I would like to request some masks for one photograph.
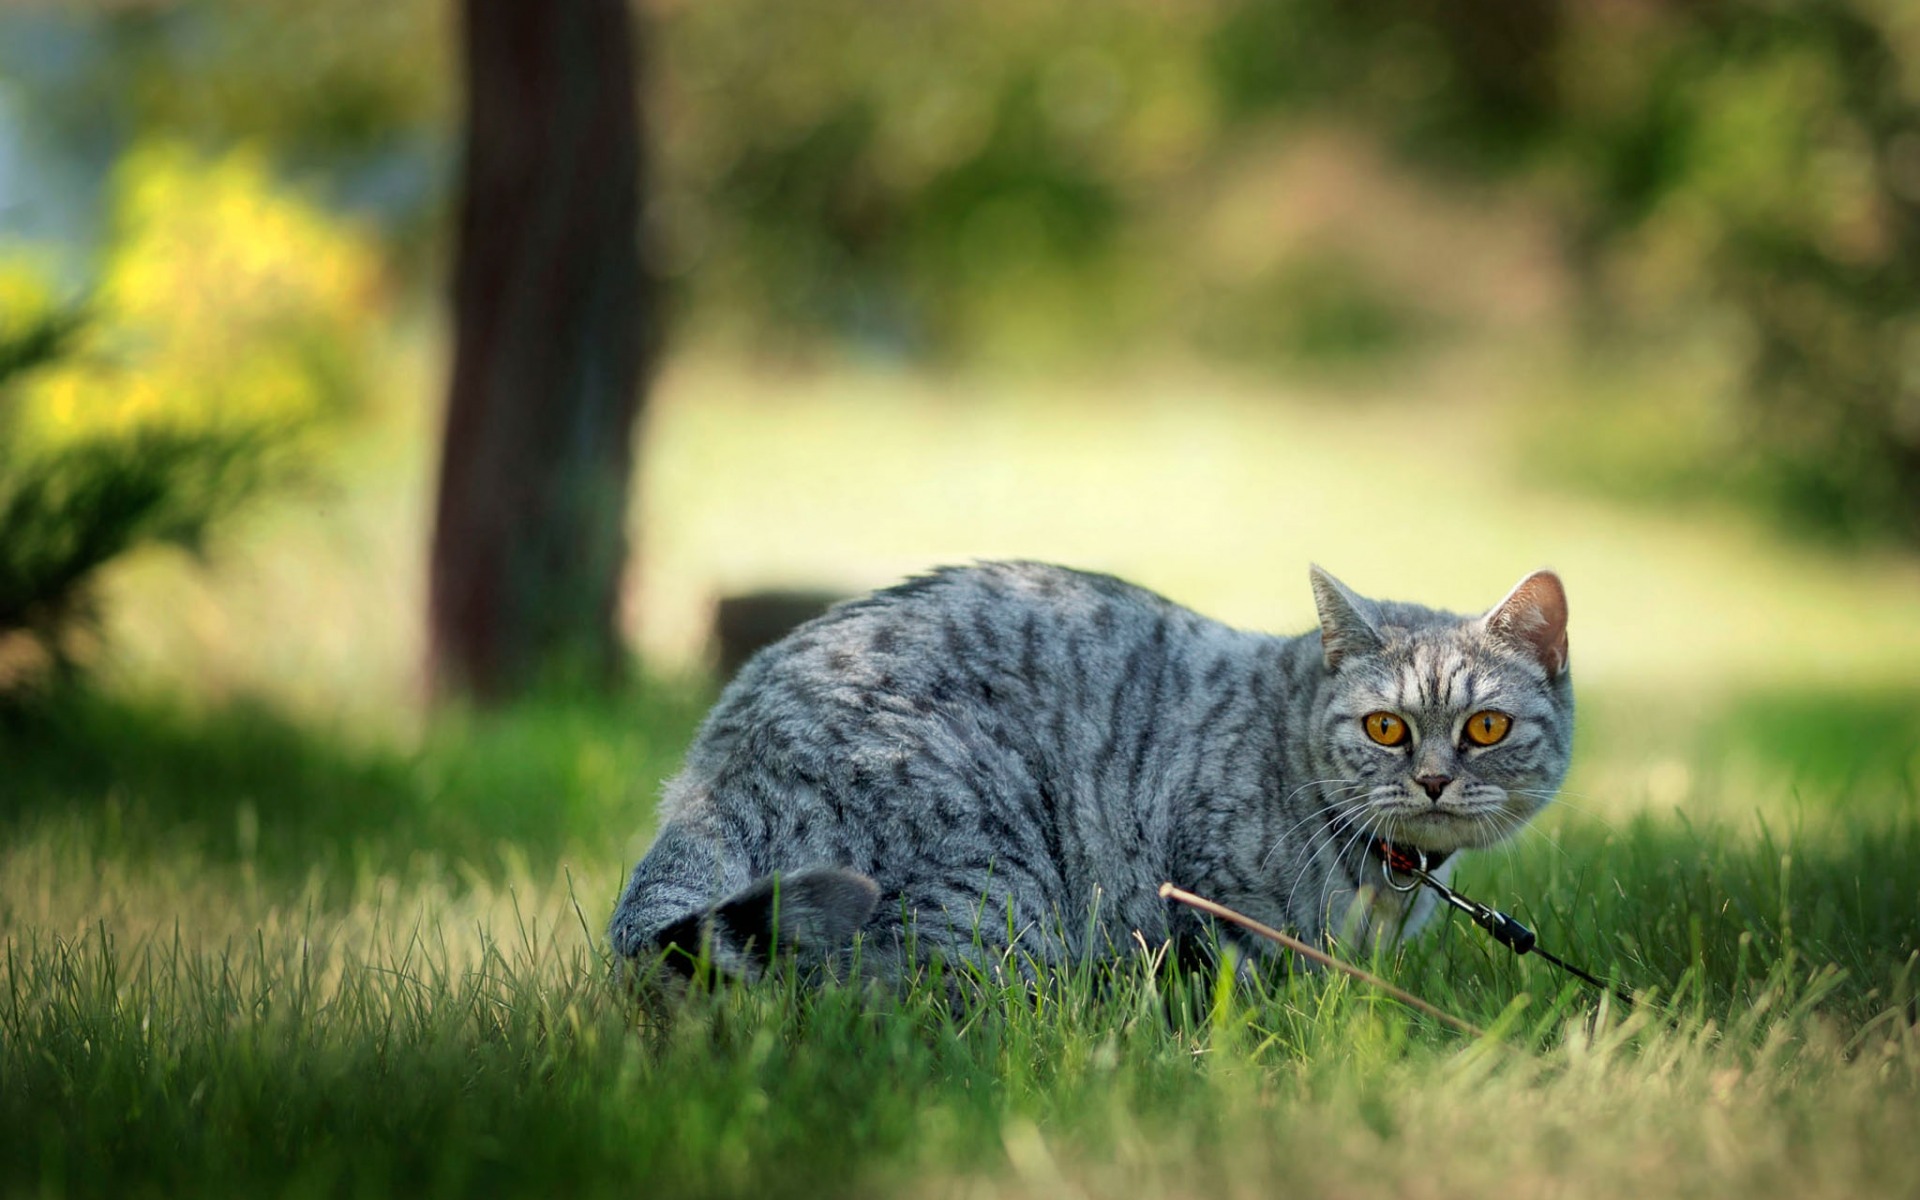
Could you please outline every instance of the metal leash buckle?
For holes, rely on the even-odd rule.
[[[1380,867],[1384,882],[1393,891],[1403,894],[1412,893],[1423,884],[1419,875],[1396,873],[1395,856],[1411,856],[1413,864],[1419,872],[1425,872],[1428,868],[1427,852],[1418,848],[1403,848],[1381,840],[1379,844],[1381,852],[1379,856]]]

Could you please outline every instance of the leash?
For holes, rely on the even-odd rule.
[[[1413,847],[1398,846],[1376,836],[1371,843],[1371,850],[1380,863],[1383,880],[1390,889],[1402,894],[1413,892],[1423,885],[1435,892],[1444,903],[1465,913],[1475,923],[1519,957],[1531,953],[1597,989],[1609,992],[1630,1007],[1636,1005],[1633,996],[1539,946],[1534,932],[1512,916],[1464,896],[1436,878],[1431,872],[1438,869],[1447,857],[1446,852],[1432,853]]]
[[[1533,931],[1509,915],[1460,894],[1431,874],[1449,857],[1448,852],[1429,852],[1418,848],[1398,846],[1377,837],[1370,842],[1370,851],[1380,863],[1383,880],[1390,889],[1404,895],[1424,886],[1433,890],[1445,903],[1466,913],[1469,918],[1519,957],[1531,953],[1597,989],[1608,992],[1630,1007],[1636,1004],[1633,996],[1540,947]],[[1484,1037],[1484,1031],[1360,968],[1340,960],[1315,947],[1213,901],[1163,881],[1158,895],[1230,922],[1316,962],[1365,982],[1404,1004],[1471,1035]]]

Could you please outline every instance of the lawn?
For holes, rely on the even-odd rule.
[[[1585,497],[1526,472],[1508,398],[1267,396],[1228,380],[1173,378],[1043,385],[854,372],[782,382],[693,360],[668,372],[653,417],[634,609],[653,672],[616,699],[551,698],[501,713],[412,717],[426,441],[420,420],[395,413],[342,449],[334,487],[260,510],[198,569],[160,558],[131,564],[108,589],[116,658],[96,684],[0,719],[0,1191],[9,1194],[863,1194],[1233,1196],[1906,1196],[1920,1193],[1920,902],[1920,632],[1912,561],[1783,543],[1727,512],[1658,509]],[[1226,619],[1292,632],[1311,621],[1304,563],[1317,559],[1360,588],[1463,607],[1485,605],[1525,570],[1548,561],[1568,577],[1582,724],[1565,799],[1513,845],[1463,864],[1461,887],[1530,921],[1546,946],[1644,993],[1627,1013],[1454,922],[1370,965],[1399,984],[1491,1031],[1471,1040],[1339,977],[1306,974],[1245,993],[1142,963],[952,1005],[945,990],[800,992],[784,982],[697,996],[666,1018],[642,1012],[610,985],[599,934],[624,870],[645,843],[652,801],[712,694],[694,653],[702,606],[718,591],[767,582],[866,587],[933,560],[1026,554],[1121,571]]]

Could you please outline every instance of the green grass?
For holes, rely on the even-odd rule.
[[[1182,375],[1080,383],[848,374],[785,379],[684,360],[663,378],[650,428],[634,612],[651,664],[686,676],[601,702],[554,698],[497,714],[417,715],[421,550],[430,476],[425,418],[395,408],[341,449],[332,487],[262,507],[195,565],[147,557],[108,580],[111,646],[95,687],[0,715],[0,1195],[899,1195],[1856,1197],[1920,1194],[1920,902],[1920,646],[1912,559],[1836,554],[1774,540],[1720,511],[1603,504],[1555,488],[1514,369],[1438,371],[1401,396],[1307,396]],[[612,988],[599,931],[706,699],[696,644],[712,595],[767,584],[863,586],[972,555],[1028,555],[1120,571],[1234,622],[1294,632],[1311,622],[1304,563],[1317,558],[1359,587],[1459,606],[1482,604],[1541,561],[1561,567],[1572,593],[1580,737],[1565,797],[1513,845],[1463,862],[1461,887],[1531,923],[1546,947],[1652,996],[1653,1008],[1628,1015],[1455,920],[1371,966],[1492,1034],[1467,1040],[1337,976],[1299,976],[1250,995],[1140,966],[950,1007],[946,989],[801,991],[786,981],[698,996],[665,1023]],[[403,366],[396,391],[425,395],[435,366],[426,354]]]
[[[649,797],[699,712],[699,695],[667,687],[600,704],[552,704],[446,723],[411,751],[355,748],[246,707],[181,715],[163,705],[79,694],[0,728],[9,782],[0,818],[0,1194],[817,1194],[1442,1195],[1899,1195],[1920,1187],[1920,1034],[1913,1001],[1920,926],[1920,830],[1905,762],[1835,776],[1824,755],[1832,730],[1780,699],[1756,698],[1682,748],[1704,789],[1749,759],[1793,780],[1764,813],[1730,816],[1553,814],[1537,835],[1465,865],[1461,886],[1533,923],[1547,946],[1654,995],[1658,1010],[1623,1015],[1532,959],[1516,960],[1458,921],[1372,965],[1403,985],[1494,1032],[1470,1041],[1336,976],[1282,978],[1252,996],[1142,965],[1054,981],[1038,995],[991,993],[951,1006],[945,989],[805,991],[786,981],[698,996],[663,1022],[610,987],[598,935]]]
[[[9,768],[0,826],[27,840],[41,828],[59,826],[103,857],[134,864],[190,853],[207,862],[295,882],[316,874],[336,883],[359,872],[404,873],[422,855],[473,867],[522,856],[544,861],[588,845],[604,853],[610,829],[621,843],[651,808],[656,788],[686,744],[709,693],[694,684],[656,683],[612,699],[534,701],[504,716],[475,713],[444,715],[412,752],[340,744],[254,700],[210,712],[185,709],[156,698],[108,698],[84,691],[59,694],[22,711],[0,711],[0,758]]]

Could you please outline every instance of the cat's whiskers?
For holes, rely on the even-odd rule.
[[[1279,802],[1279,806],[1284,806],[1301,793],[1312,787],[1328,784],[1357,785],[1360,781],[1345,777],[1330,777],[1328,778],[1308,781],[1294,788]]]
[[[1506,855],[1505,865],[1510,869],[1514,866],[1520,837],[1530,834],[1543,838],[1554,852],[1565,858],[1570,857],[1565,849],[1546,831],[1531,823],[1529,818],[1500,809],[1488,813],[1492,820],[1504,823],[1502,847]]]
[[[1330,805],[1334,818],[1309,838],[1298,860],[1304,864],[1316,862],[1322,850],[1332,848],[1334,841],[1353,827],[1355,821],[1367,815],[1365,803],[1355,805],[1347,799],[1335,799]],[[1294,883],[1283,902],[1283,910],[1291,917],[1294,899],[1309,873],[1304,869],[1296,874]],[[1345,790],[1351,792],[1370,785],[1356,783]],[[1336,868],[1340,857],[1337,852],[1334,856]],[[1323,882],[1332,875],[1322,877]]]
[[[1294,902],[1302,886],[1313,880],[1314,886],[1330,894],[1333,888],[1328,885],[1334,880],[1337,869],[1337,861],[1322,874],[1317,874],[1309,869],[1308,864],[1319,863],[1322,851],[1331,847],[1335,838],[1352,826],[1352,818],[1344,818],[1325,832],[1325,841],[1317,846],[1313,844],[1320,841],[1319,835],[1309,843],[1309,850],[1298,858],[1301,868],[1296,872],[1293,883],[1282,903],[1283,910],[1291,921],[1294,911]]]
[[[1390,818],[1386,813],[1374,812],[1362,812],[1363,819],[1354,832],[1341,846],[1335,857],[1337,861],[1345,858],[1358,846],[1370,841],[1378,829],[1384,827]]]
[[[1379,837],[1395,840],[1395,814],[1372,804],[1373,794],[1384,788],[1394,798],[1398,794],[1391,787],[1351,783],[1330,790],[1328,810],[1314,813],[1289,827],[1288,834],[1314,817],[1329,813],[1331,818],[1308,839],[1300,854],[1302,861],[1314,861],[1329,852],[1335,866]],[[1475,834],[1470,849],[1500,848],[1510,870],[1515,858],[1517,835],[1529,831],[1530,818],[1496,805],[1458,814],[1466,818]],[[1283,910],[1291,917],[1298,890],[1309,880],[1307,871],[1296,877],[1283,902]],[[1539,831],[1558,854],[1566,853],[1549,834]],[[1287,834],[1283,834],[1262,865],[1280,849]],[[1509,794],[1530,795],[1529,789],[1500,789]],[[1316,876],[1323,883],[1333,876]]]
[[[1285,830],[1276,839],[1276,847],[1302,825],[1324,814],[1327,808],[1336,804],[1338,798],[1345,793],[1366,785],[1357,780],[1341,778],[1329,778],[1305,783],[1289,792],[1276,807],[1284,806],[1308,788],[1330,784],[1340,785],[1323,793],[1323,797],[1329,804],[1308,811]]]
[[[1375,838],[1384,837],[1392,831],[1388,828],[1391,818],[1390,814],[1374,811],[1365,814],[1365,819],[1353,837],[1342,846],[1339,857],[1343,858],[1357,848],[1371,844]],[[1361,928],[1366,931],[1371,925],[1370,911],[1363,916],[1364,923]]]
[[[1506,864],[1511,867],[1513,848],[1511,837],[1511,830],[1502,826],[1499,819],[1503,814],[1497,809],[1479,811],[1473,815],[1476,830],[1482,829],[1486,831],[1486,839],[1482,844],[1482,848],[1490,848],[1498,846],[1505,857]]]
[[[1540,839],[1544,840],[1549,848],[1556,854],[1568,862],[1574,861],[1572,855],[1550,834],[1542,830],[1532,830]],[[1516,842],[1519,835],[1529,832],[1524,828],[1516,834]]]
[[[1258,869],[1264,872],[1291,835],[1302,826],[1322,817],[1331,809],[1337,817],[1342,797],[1346,794],[1367,786],[1359,781],[1353,780],[1327,779],[1305,784],[1289,793],[1288,800],[1310,786],[1337,783],[1343,785],[1329,790],[1323,794],[1328,803],[1325,807],[1313,809],[1294,822],[1278,835],[1267,853],[1263,856]],[[1313,838],[1309,838],[1306,857],[1310,858]]]
[[[1335,841],[1352,829],[1355,823],[1371,811],[1367,799],[1351,794],[1368,785],[1355,785],[1347,795],[1337,798],[1330,807],[1333,819],[1327,822],[1324,828],[1310,837],[1304,849],[1307,857],[1316,859],[1322,850],[1331,849]]]
[[[1517,788],[1507,788],[1509,793],[1539,800],[1544,804],[1549,802],[1565,807],[1599,822],[1611,832],[1619,833],[1618,827],[1595,808],[1576,802],[1568,797],[1573,796],[1583,800],[1594,799],[1583,793],[1556,790]]]
[[[1370,786],[1361,781],[1344,779],[1319,780],[1313,785],[1304,785],[1290,793],[1288,799],[1297,795],[1308,786],[1331,784],[1339,785],[1324,790],[1320,798],[1326,802],[1321,806],[1310,809],[1291,825],[1281,836],[1287,836],[1300,826],[1321,816],[1330,808],[1337,808],[1347,794]]]
[[[1563,787],[1549,790],[1543,789],[1508,789],[1517,791],[1522,790],[1529,790],[1539,794],[1561,797],[1572,797],[1584,800],[1591,800],[1595,798],[1586,792],[1572,790]]]

